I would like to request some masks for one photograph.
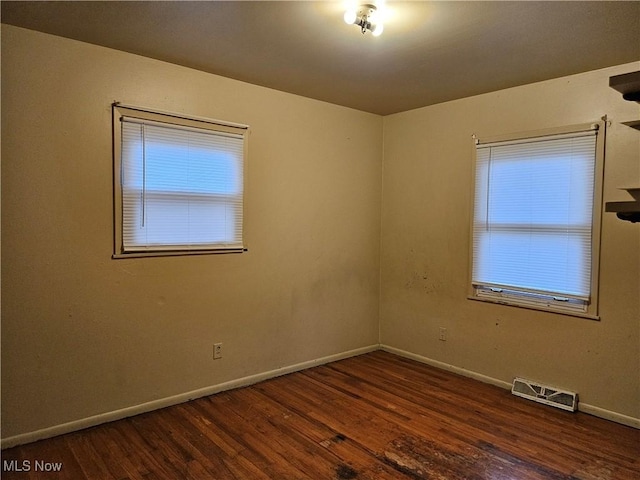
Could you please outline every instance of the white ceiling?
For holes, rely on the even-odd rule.
[[[90,1],[55,2],[1,1],[2,22],[109,47],[296,94],[383,115],[519,85],[634,61],[640,60],[640,1],[614,2],[577,1],[559,2],[516,1],[386,2],[387,17],[383,34],[377,38],[343,22],[344,2],[278,1],[144,1],[140,2]]]

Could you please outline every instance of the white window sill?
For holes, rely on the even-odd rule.
[[[496,298],[480,297],[471,295],[467,297],[470,301],[471,300],[502,305],[513,307],[522,308],[550,313],[560,314],[563,315],[600,321],[600,317],[586,312],[570,311],[561,309],[557,309],[549,306],[542,305],[521,304],[512,300],[504,298]]]

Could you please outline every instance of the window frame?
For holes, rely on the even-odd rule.
[[[599,321],[599,288],[600,254],[603,199],[603,187],[606,132],[607,123],[604,117],[602,121],[531,131],[485,137],[481,140],[474,133],[473,137],[472,188],[470,215],[470,236],[468,266],[468,299],[491,303],[591,319]],[[592,214],[590,292],[589,302],[577,308],[573,301],[569,301],[560,294],[546,296],[537,292],[533,295],[520,291],[501,288],[494,288],[490,285],[474,285],[473,278],[474,252],[474,232],[476,179],[478,172],[478,160],[477,155],[478,145],[504,142],[534,140],[541,137],[579,133],[588,130],[597,130],[595,145],[594,183]]]
[[[245,223],[245,208],[249,129],[248,125],[234,123],[199,117],[185,115],[123,104],[115,102],[112,107],[113,171],[113,230],[114,234],[112,259],[173,256],[237,253],[247,252],[244,228]],[[229,248],[205,248],[195,249],[186,247],[172,246],[165,249],[160,247],[148,250],[125,251],[123,234],[124,234],[122,151],[122,131],[121,124],[124,116],[144,122],[174,125],[178,128],[185,129],[207,130],[224,134],[242,135],[243,165],[242,181],[243,185],[242,205],[242,246]]]

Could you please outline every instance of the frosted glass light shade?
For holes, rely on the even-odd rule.
[[[357,20],[357,13],[354,9],[350,9],[345,12],[343,19],[344,18],[345,23],[350,24],[355,24]]]

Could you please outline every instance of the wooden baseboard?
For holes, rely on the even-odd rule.
[[[511,383],[491,377],[469,370],[451,365],[416,354],[392,347],[381,343],[380,348],[385,351],[448,371],[455,373],[486,383],[511,390]],[[581,402],[578,402],[578,410],[582,412],[621,424],[640,429],[640,419]]]
[[[227,390],[251,385],[262,381],[320,365],[371,352],[379,349],[379,345],[376,344],[356,349],[268,371],[177,395],[160,399],[129,407],[76,420],[66,423],[6,438],[0,439],[0,448],[4,449],[80,430],[102,424],[174,405]]]

